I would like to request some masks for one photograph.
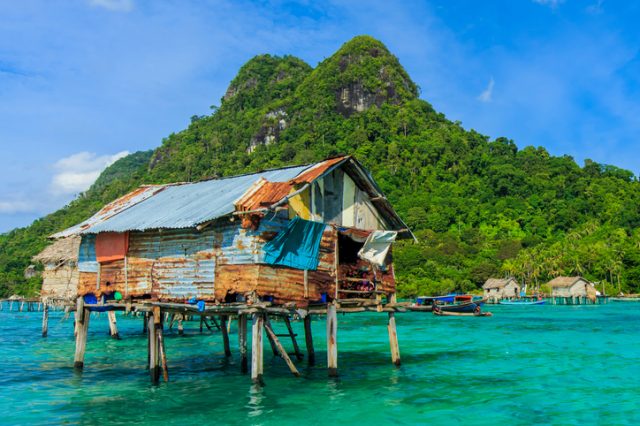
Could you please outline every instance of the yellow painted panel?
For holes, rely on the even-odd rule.
[[[294,218],[296,215],[303,219],[310,220],[310,192],[308,188],[296,196],[289,198],[289,215],[290,219]],[[295,188],[291,191],[294,192],[300,188]]]

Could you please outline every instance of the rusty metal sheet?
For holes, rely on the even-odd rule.
[[[152,270],[152,277],[154,292],[157,297],[161,299],[181,299],[186,300],[192,297],[208,300],[214,299],[215,259],[198,259],[187,257],[181,258],[166,258],[160,259],[154,262]]]
[[[264,179],[260,179],[239,198],[234,204],[237,211],[254,211],[260,209],[266,208],[278,202],[287,196],[293,189],[293,185],[289,182],[270,182]]]
[[[84,295],[90,293],[95,293],[96,290],[98,273],[88,272],[79,272],[78,295]]]
[[[349,156],[340,157],[329,159],[315,164],[310,167],[291,180],[290,182],[294,184],[310,183],[312,182],[326,173],[330,172],[333,168],[345,162],[352,157]]]

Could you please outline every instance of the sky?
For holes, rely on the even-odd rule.
[[[59,208],[87,189],[105,167],[128,153],[158,147],[163,138],[186,127],[192,115],[210,114],[210,105],[218,105],[228,85],[242,65],[256,54],[296,55],[314,67],[355,35],[368,34],[382,41],[395,54],[421,89],[421,96],[450,119],[493,138],[507,136],[519,146],[543,146],[554,155],[572,155],[581,165],[586,158],[640,172],[640,37],[640,2],[601,0],[542,0],[466,1],[444,0],[391,2],[384,0],[319,1],[71,0],[0,0],[0,233],[24,225]]]

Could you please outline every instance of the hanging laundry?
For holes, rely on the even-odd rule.
[[[99,263],[103,263],[116,260],[124,259],[128,250],[129,237],[128,232],[121,233],[111,232],[97,233],[95,245],[96,258]]]
[[[313,222],[295,217],[289,224],[287,228],[276,235],[273,240],[267,242],[264,246],[264,261],[268,264],[288,266],[293,268],[305,270],[316,270],[319,262],[319,248],[323,233],[326,227],[324,223]]]
[[[363,246],[358,253],[358,255],[361,259],[366,260],[377,266],[382,267],[390,247],[397,237],[397,231],[381,231],[377,230],[372,232],[366,240]]]

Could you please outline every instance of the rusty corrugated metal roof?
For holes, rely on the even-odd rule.
[[[104,206],[101,210],[88,219],[74,226],[53,235],[50,237],[57,239],[81,234],[93,226],[105,221],[123,211],[141,202],[163,190],[167,185],[146,185],[140,187],[129,193]]]

